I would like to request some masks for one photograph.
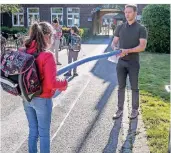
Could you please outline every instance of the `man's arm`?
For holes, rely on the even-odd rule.
[[[119,37],[117,37],[115,36],[112,42],[111,46],[114,51],[117,47],[117,45],[119,41]]]
[[[114,51],[117,47],[117,45],[119,41],[119,34],[121,27],[121,25],[120,25],[118,26],[117,26],[114,34],[114,38],[111,45],[111,46]]]

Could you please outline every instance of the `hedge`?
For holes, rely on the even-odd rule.
[[[148,36],[147,51],[151,52],[166,53],[170,53],[170,5],[162,4],[163,5],[159,4],[160,5],[154,4],[156,5],[148,5],[143,9],[142,16],[142,21],[141,21],[145,26],[146,27],[148,32]]]
[[[28,28],[22,27],[15,27],[11,28],[5,27],[1,27],[1,31],[9,34],[25,33],[29,32],[28,31]],[[83,38],[87,37],[89,34],[89,28],[79,28],[79,35]],[[62,27],[63,34],[64,33],[70,33],[70,28],[66,27]]]
[[[10,28],[6,27],[1,27],[1,31],[6,33],[11,34],[23,33],[27,33],[28,32],[28,28],[22,27],[14,27]]]
[[[79,33],[80,37],[84,38],[85,37],[89,34],[89,28],[79,28]],[[63,34],[64,33],[70,33],[70,29],[72,28],[64,27],[62,29]]]

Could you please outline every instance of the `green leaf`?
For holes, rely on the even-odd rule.
[[[0,7],[1,7],[1,11],[2,13],[7,12],[15,13],[20,11],[20,5],[18,4],[1,4]]]

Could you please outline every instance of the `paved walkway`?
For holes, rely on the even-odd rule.
[[[53,100],[53,110],[51,130],[51,153],[149,153],[149,152],[141,115],[136,119],[130,122],[128,118],[128,113],[130,112],[131,100],[130,91],[128,87],[123,118],[113,121],[112,118],[117,108],[117,83],[116,70],[115,72],[116,65],[106,59],[102,59],[97,61],[93,61],[83,65],[78,68],[79,77],[70,78],[68,89],[55,97]],[[2,91],[2,121],[1,139],[2,145],[2,153],[27,153],[27,137],[28,129],[27,122],[20,99],[10,96]],[[107,48],[108,44],[111,40],[111,38],[105,37],[98,37],[97,39],[93,38],[83,44],[83,49],[79,56],[81,58],[96,55],[102,53]],[[62,63],[62,66],[67,65],[67,51],[61,51],[59,55]]]

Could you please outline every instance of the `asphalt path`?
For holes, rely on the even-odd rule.
[[[129,121],[128,116],[130,106],[129,102],[124,105],[125,109],[123,117],[115,121],[111,120],[117,108],[117,88],[116,65],[106,59],[101,59],[99,60],[90,62],[78,67],[78,72],[79,76],[67,78],[70,80],[67,91],[61,93],[57,92],[53,99],[53,108],[51,130],[51,153],[107,153],[132,152],[132,148],[137,153],[142,149],[136,149],[137,146],[143,149],[143,153],[148,153],[148,148],[143,148],[141,142],[147,142],[143,139],[140,138],[146,136],[142,135],[139,136],[139,141],[135,141],[136,129],[142,126],[137,120]],[[28,151],[27,143],[28,129],[28,125],[24,111],[21,98],[12,96],[6,93],[1,90],[1,149],[2,153],[27,153]],[[82,49],[79,55],[79,59],[86,57],[93,56],[104,52],[110,49],[109,45],[112,38],[100,36],[100,37],[93,38],[82,44]],[[67,50],[63,50],[59,52],[60,61],[62,64],[58,69],[67,65]],[[126,94],[127,101],[130,101],[130,96],[128,91]],[[136,146],[132,147],[135,142]],[[60,76],[62,79],[64,76]]]

